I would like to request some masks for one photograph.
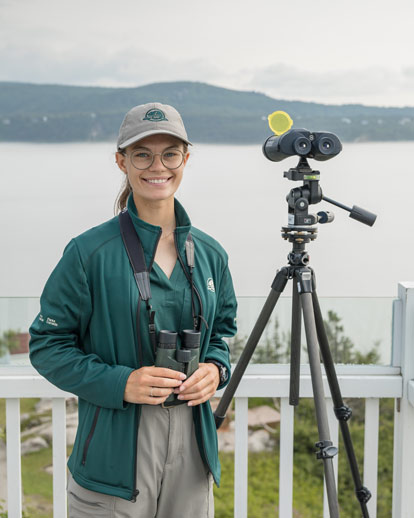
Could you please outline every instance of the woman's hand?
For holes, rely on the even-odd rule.
[[[124,401],[132,403],[158,405],[164,402],[167,398],[175,389],[181,385],[183,380],[186,379],[186,375],[180,372],[170,369],[161,367],[150,366],[143,367],[132,372],[128,378],[125,388],[124,395]]]
[[[210,399],[215,393],[219,384],[220,378],[218,367],[212,363],[200,363],[198,368],[189,378],[185,383],[182,383],[180,387],[174,389],[174,393],[178,394],[178,399],[183,400],[188,400],[188,406],[196,406]]]

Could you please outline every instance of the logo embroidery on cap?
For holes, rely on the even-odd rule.
[[[215,288],[214,283],[212,278],[208,278],[207,281],[207,289],[212,292],[215,292]]]
[[[164,121],[168,121],[163,111],[158,109],[151,109],[146,113],[144,118],[143,119],[143,120],[147,120],[155,122]]]

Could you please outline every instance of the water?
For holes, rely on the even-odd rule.
[[[83,231],[113,216],[113,205],[122,177],[114,162],[113,145],[109,143],[41,144],[1,143],[0,148],[1,163],[0,190],[0,233],[2,240],[0,259],[0,296],[38,296],[47,278],[69,240]],[[324,202],[315,207],[315,212],[324,208],[333,209],[337,218],[332,224],[319,226],[319,238],[308,246],[312,265],[317,275],[319,296],[396,296],[398,281],[414,279],[412,260],[414,248],[410,230],[412,215],[413,167],[410,161],[414,143],[365,143],[346,145],[339,156],[325,163],[310,162],[321,170],[321,184],[324,194],[348,205],[359,205],[378,214],[377,223],[371,228],[350,219],[347,213]],[[177,195],[186,208],[194,224],[219,240],[228,251],[237,294],[241,296],[262,296],[267,294],[277,268],[285,264],[290,245],[280,238],[280,227],[287,223],[287,206],[285,198],[290,189],[301,184],[283,179],[283,171],[297,162],[292,158],[280,163],[272,163],[263,157],[260,146],[223,146],[198,144],[192,151],[183,182]]]
[[[350,219],[348,214],[324,202],[313,208],[314,213],[323,208],[335,211],[336,219],[332,224],[319,226],[319,238],[308,246],[312,266],[316,271],[319,297],[327,297],[342,317],[353,320],[345,328],[352,337],[359,337],[361,349],[368,349],[376,339],[382,340],[388,359],[391,316],[391,297],[396,297],[398,281],[414,280],[412,259],[414,250],[410,227],[414,181],[411,153],[414,145],[410,143],[370,143],[346,144],[341,155],[323,164],[311,161],[311,165],[321,171],[321,186],[325,194],[350,206],[358,205],[378,214],[377,223],[371,228]],[[114,160],[114,146],[110,143],[33,144],[1,143],[0,148],[1,163],[0,188],[0,233],[2,241],[0,257],[0,296],[39,296],[44,284],[68,241],[83,231],[112,217],[114,201],[123,177]],[[268,293],[277,269],[286,264],[286,256],[291,246],[280,238],[280,227],[287,223],[286,193],[301,183],[283,179],[283,171],[297,164],[294,158],[275,164],[263,158],[260,146],[199,145],[194,146],[178,196],[186,208],[194,225],[214,236],[228,251],[237,296],[256,297],[240,303],[246,317],[243,333],[250,329]],[[366,297],[386,297],[382,302]],[[280,303],[280,311],[287,314]]]

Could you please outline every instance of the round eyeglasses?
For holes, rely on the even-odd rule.
[[[138,150],[132,151],[129,155],[132,164],[136,169],[143,170],[148,169],[153,164],[155,156],[159,155],[162,163],[166,168],[171,170],[179,168],[182,164],[184,160],[184,153],[177,149],[170,149],[166,150],[161,153],[153,153],[149,150],[142,150]]]

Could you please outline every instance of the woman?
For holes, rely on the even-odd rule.
[[[230,369],[228,348],[222,337],[235,334],[236,301],[225,252],[215,240],[192,226],[184,209],[174,197],[189,157],[187,135],[180,115],[173,107],[155,102],[135,107],[126,114],[119,132],[116,162],[125,176],[125,186],[118,200],[120,215],[76,237],[68,244],[61,259],[46,284],[41,299],[41,310],[31,327],[30,358],[36,369],[53,384],[79,396],[79,426],[73,450],[69,460],[68,497],[70,518],[89,516],[178,518],[213,517],[212,479],[219,485],[220,475],[215,424],[209,401],[216,390],[227,385]],[[201,332],[199,367],[188,379],[183,373],[164,366],[155,367],[157,342],[160,330],[170,330],[179,333],[187,329]],[[131,251],[125,236],[125,218],[132,222],[135,245],[142,250],[146,269],[149,273],[150,300],[142,290],[142,276],[135,275],[130,263]],[[166,406],[174,398],[174,406]]]

